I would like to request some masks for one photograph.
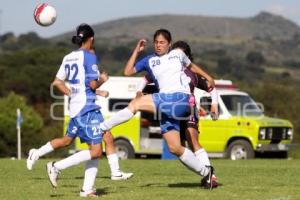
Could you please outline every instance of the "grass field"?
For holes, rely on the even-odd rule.
[[[134,172],[134,177],[126,181],[114,181],[110,180],[110,173],[106,158],[100,161],[98,177],[96,181],[96,187],[101,196],[100,199],[149,200],[169,199],[172,200],[195,199],[208,200],[212,199],[217,200],[300,200],[300,159],[290,160],[284,160],[262,159],[239,161],[221,160],[217,159],[212,161],[219,179],[223,186],[211,191],[200,188],[199,185],[200,178],[186,169],[180,162],[176,161],[151,160],[145,159],[121,161],[122,170]],[[32,171],[27,170],[25,164],[25,159],[20,161],[7,159],[0,159],[0,200],[36,199],[40,200],[53,199],[81,199],[79,193],[83,180],[83,175],[84,165],[80,165],[63,171],[58,182],[59,186],[56,190],[52,190],[46,174],[45,165],[49,160],[40,160]]]

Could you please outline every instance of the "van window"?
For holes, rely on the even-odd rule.
[[[211,104],[212,100],[211,97],[201,97],[200,100],[200,106],[205,110],[207,114],[209,114],[211,109]],[[218,104],[218,108],[219,114],[222,114],[222,111],[220,106]]]
[[[212,99],[210,98],[212,97],[203,97],[201,98],[200,99],[200,105],[203,109],[204,107],[204,110],[208,113],[210,112]]]
[[[113,112],[121,110],[128,106],[129,102],[133,99],[124,99],[110,98],[109,101],[109,111]]]
[[[259,115],[263,114],[261,110],[250,96],[242,95],[221,95],[221,99],[222,99],[225,105],[230,113],[235,116],[242,115],[242,116],[253,115]]]

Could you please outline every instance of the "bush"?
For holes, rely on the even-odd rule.
[[[16,118],[16,111],[19,107],[23,116],[23,122],[21,125],[21,133],[22,149],[22,153],[27,152],[31,147],[41,143],[39,137],[39,133],[43,125],[43,121],[41,117],[34,111],[34,109],[27,105],[25,99],[21,96],[19,96],[14,93],[10,93],[7,97],[0,98],[0,122],[1,120],[0,127],[0,157],[9,156],[16,156],[17,148],[17,141]]]

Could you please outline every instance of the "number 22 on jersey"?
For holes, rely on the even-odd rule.
[[[79,79],[77,79],[78,71],[78,65],[75,63],[71,65],[67,64],[65,66],[66,73],[67,75],[66,77],[67,81],[71,83],[72,84],[76,84],[80,83]]]

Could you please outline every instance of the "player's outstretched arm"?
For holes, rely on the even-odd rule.
[[[142,40],[139,40],[133,52],[126,65],[124,70],[124,74],[125,76],[129,76],[136,73],[134,66],[138,56],[140,52],[141,52],[145,49],[145,45],[146,41],[145,39],[140,39]]]
[[[213,87],[215,86],[214,79],[209,75],[202,69],[197,65],[193,63],[191,63],[190,67],[191,71],[201,76],[202,76],[208,80],[209,84],[208,88],[209,87]]]
[[[143,92],[142,92],[143,90],[149,82],[148,78],[147,80],[147,76],[148,75],[144,76],[142,80],[139,82],[138,81],[137,88],[136,97],[138,97],[143,96]]]
[[[211,108],[211,116],[213,120],[217,120],[219,116],[218,103],[218,96],[216,88],[214,88],[209,92],[210,94],[212,99]]]

